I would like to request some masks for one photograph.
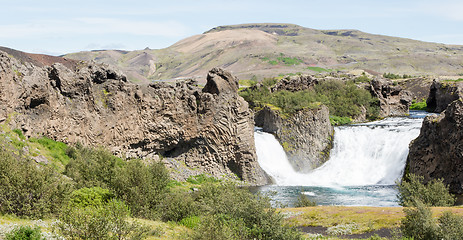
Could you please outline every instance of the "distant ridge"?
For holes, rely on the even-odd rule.
[[[294,24],[276,23],[253,23],[215,27],[204,33],[184,39],[167,48],[154,50],[148,48],[130,52],[114,50],[83,52],[69,54],[65,57],[80,60],[93,60],[113,65],[125,71],[129,78],[136,82],[145,82],[155,80],[194,77],[203,79],[207,72],[214,67],[221,67],[231,71],[241,78],[250,78],[255,75],[259,78],[291,73],[314,73],[325,70],[348,71],[359,69],[381,73],[390,72],[398,74],[417,75],[456,75],[463,74],[463,46],[424,42],[410,39],[371,34],[355,30],[319,30],[302,27]]]

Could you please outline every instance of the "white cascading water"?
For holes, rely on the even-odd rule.
[[[277,185],[286,186],[321,186],[325,187],[348,186],[387,185],[392,185],[402,174],[408,153],[408,146],[411,141],[418,136],[423,118],[389,118],[384,120],[363,124],[335,127],[334,146],[330,153],[330,159],[325,164],[309,173],[299,173],[294,170],[287,159],[283,149],[273,135],[256,130],[255,138],[258,161],[262,168],[275,180]]]

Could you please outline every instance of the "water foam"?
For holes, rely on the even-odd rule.
[[[273,135],[259,131],[255,131],[255,137],[258,161],[261,166],[269,175],[273,177],[277,185],[288,186],[323,186],[328,187],[351,186],[384,185],[391,185],[402,176],[408,152],[408,146],[411,140],[417,137],[421,128],[422,118],[399,118],[389,118],[379,121],[363,124],[335,127],[334,146],[330,153],[330,160],[320,167],[309,173],[299,173],[294,170],[288,160],[283,149]]]

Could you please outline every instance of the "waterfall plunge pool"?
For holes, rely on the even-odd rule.
[[[420,111],[410,111],[410,117],[393,117],[373,122],[335,127],[335,131],[333,148],[330,153],[330,159],[320,167],[307,173],[298,172],[293,169],[283,149],[273,135],[263,132],[257,127],[255,133],[256,149],[260,166],[275,180],[275,184],[266,186],[250,188],[252,192],[270,193],[273,203],[278,203],[291,207],[301,193],[306,195],[320,205],[367,206],[397,206],[397,192],[395,182],[401,178],[408,154],[408,144],[419,135],[422,122],[427,113]]]

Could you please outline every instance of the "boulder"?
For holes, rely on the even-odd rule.
[[[414,174],[423,176],[426,182],[432,179],[443,178],[444,183],[448,185],[452,193],[463,194],[463,103],[461,98],[450,103],[444,112],[428,116],[424,120],[419,137],[414,140],[410,145],[410,149],[407,161],[407,171]]]
[[[326,106],[322,105],[315,109],[303,109],[290,116],[284,116],[277,110],[273,110],[267,106],[257,113],[255,119],[256,125],[263,128],[263,131],[274,134],[277,138],[287,154],[288,158],[295,170],[302,172],[307,172],[320,166],[329,159],[329,153],[331,149],[334,131],[329,119],[329,111]]]

